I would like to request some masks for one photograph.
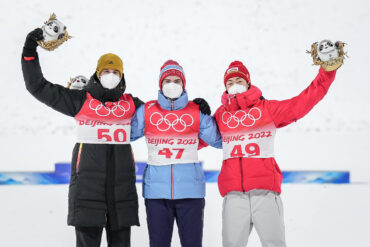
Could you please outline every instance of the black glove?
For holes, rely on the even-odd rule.
[[[205,100],[202,98],[197,98],[193,100],[194,103],[198,105],[199,105],[199,109],[201,112],[202,113],[207,115],[211,115],[211,110],[209,105],[206,100]]]
[[[43,32],[41,28],[37,28],[31,32],[27,35],[23,50],[23,55],[26,56],[36,56],[36,51],[37,45],[38,47],[37,41],[43,40]]]

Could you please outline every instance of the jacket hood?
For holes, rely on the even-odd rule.
[[[85,89],[88,92],[96,99],[104,103],[107,102],[113,102],[118,101],[120,97],[124,94],[126,87],[125,79],[123,75],[121,80],[117,86],[117,87],[113,89],[109,89],[105,88],[101,85],[100,81],[97,76],[95,72],[91,77]]]
[[[224,107],[229,111],[247,108],[255,104],[261,98],[262,94],[261,90],[252,84],[251,86],[246,92],[238,94],[233,95],[229,95],[226,90],[222,96],[221,101]]]
[[[177,110],[185,108],[188,103],[188,96],[186,90],[184,90],[180,97],[173,101],[174,100],[169,99],[163,95],[163,93],[160,89],[158,92],[158,102],[163,109],[168,110]]]

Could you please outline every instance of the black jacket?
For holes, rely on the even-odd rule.
[[[130,144],[98,144],[76,143],[73,152],[72,159],[71,178],[69,188],[69,201],[68,224],[75,226],[93,226],[102,227],[108,223],[114,231],[126,226],[139,225],[138,212],[138,199],[136,187],[135,165]],[[103,88],[100,83],[95,74],[91,78],[86,90],[72,90],[59,85],[51,83],[44,78],[42,73],[37,54],[35,54],[35,59],[27,62],[22,55],[22,70],[27,90],[36,98],[50,107],[62,113],[72,117],[76,116],[81,109],[86,99],[86,93],[88,92],[95,98],[103,102],[110,101],[118,101],[118,99],[123,93],[125,89],[125,84],[124,77],[116,89],[108,90]],[[140,99],[132,97],[135,104],[135,109],[144,103]],[[81,148],[80,160],[78,170],[76,170],[76,162]]]

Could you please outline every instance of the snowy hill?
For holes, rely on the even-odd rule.
[[[56,161],[68,161],[74,141],[74,120],[50,109],[33,98],[25,89],[20,66],[20,54],[26,34],[43,23],[53,11],[66,25],[73,38],[55,51],[48,52],[39,48],[40,60],[45,78],[65,86],[70,77],[81,74],[89,77],[95,70],[97,60],[102,53],[114,52],[123,58],[128,92],[146,101],[157,97],[159,68],[169,58],[178,60],[185,70],[190,99],[201,96],[207,99],[214,110],[219,106],[221,95],[224,89],[222,80],[224,72],[230,62],[237,59],[245,63],[251,74],[252,83],[260,87],[266,99],[285,99],[295,96],[307,86],[316,75],[318,68],[313,66],[311,58],[305,51],[310,48],[312,42],[327,38],[346,42],[350,57],[338,72],[337,77],[327,96],[303,119],[279,131],[277,141],[277,158],[283,169],[332,169],[351,170],[356,181],[370,181],[370,174],[366,155],[368,148],[364,142],[369,136],[370,115],[366,109],[368,105],[369,81],[370,51],[363,43],[369,35],[365,31],[370,21],[370,4],[366,1],[347,2],[329,1],[309,1],[297,3],[287,0],[279,1],[108,1],[103,4],[99,1],[71,1],[55,2],[52,7],[42,1],[7,1],[0,21],[4,34],[1,43],[4,47],[0,64],[3,77],[3,93],[0,102],[4,106],[0,128],[2,140],[1,170],[49,170]],[[200,153],[207,169],[219,169],[221,151],[209,148]],[[134,144],[136,157],[140,160],[146,160],[145,144],[142,140]]]

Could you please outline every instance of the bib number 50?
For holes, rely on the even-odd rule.
[[[116,142],[126,142],[127,140],[127,135],[124,129],[116,129],[111,135],[110,130],[111,129],[98,129],[98,138],[99,140],[103,140],[107,142],[112,142],[113,139]]]
[[[230,156],[230,157],[234,158],[239,157],[243,157],[248,156],[246,157],[256,156],[260,155],[260,150],[259,146],[255,143],[250,143],[246,145],[244,149],[245,153],[243,152],[242,145],[235,145],[232,150]]]

